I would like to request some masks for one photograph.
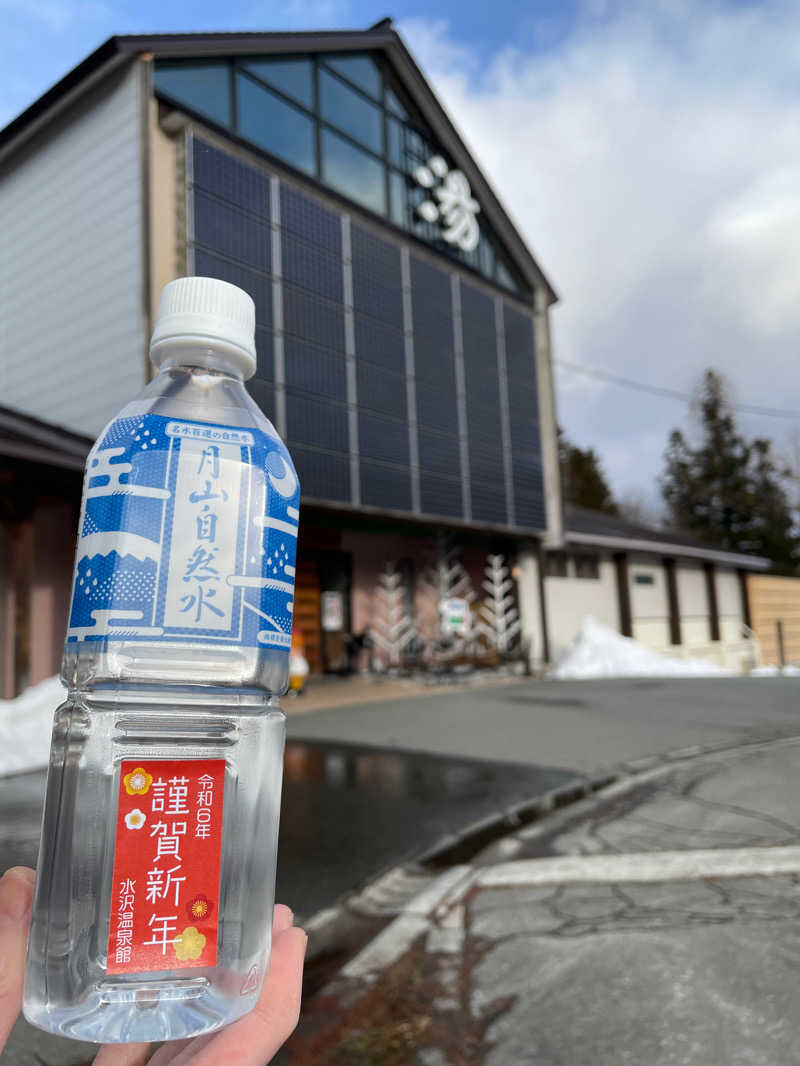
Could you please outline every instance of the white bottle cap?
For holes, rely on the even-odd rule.
[[[150,357],[154,367],[159,367],[169,358],[171,362],[179,361],[183,351],[188,365],[200,365],[240,373],[244,379],[252,377],[256,369],[255,330],[255,306],[251,297],[241,288],[219,279],[200,277],[184,277],[172,281],[163,288],[150,347]]]

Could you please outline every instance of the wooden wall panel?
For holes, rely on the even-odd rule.
[[[782,621],[784,650],[786,663],[800,663],[800,578],[748,574],[747,584],[752,628],[761,643],[763,663],[772,665],[779,663],[779,656],[777,632],[777,621]]]
[[[318,559],[314,556],[298,554],[293,615],[293,628],[301,630],[305,638],[305,652],[311,672],[317,673],[322,671],[322,640],[320,610],[320,584]]]

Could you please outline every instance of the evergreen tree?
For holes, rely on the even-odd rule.
[[[770,441],[758,437],[752,443],[752,459],[751,490],[753,498],[751,527],[749,532],[750,550],[755,554],[769,558],[773,561],[773,571],[790,575],[796,571],[800,562],[800,539],[797,532],[796,517],[792,512],[784,485],[792,472],[787,468],[779,468],[772,457]]]
[[[602,469],[600,459],[593,448],[581,449],[569,441],[561,428],[558,428],[558,444],[563,493],[565,502],[611,514],[618,514],[618,508]]]
[[[661,489],[672,523],[723,549],[769,557],[777,572],[793,573],[800,561],[800,540],[795,532],[792,512],[784,485],[788,472],[778,467],[772,455],[770,442],[761,438],[748,442],[737,430],[723,377],[710,368],[703,376],[694,410],[699,432],[697,445],[693,446],[679,429],[672,430],[665,455],[665,469],[661,479]]]

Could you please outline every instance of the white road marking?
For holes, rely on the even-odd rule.
[[[775,875],[800,873],[800,846],[780,846],[776,847],[655,852],[620,855],[569,856],[556,858],[525,860],[502,863],[479,872],[475,883],[481,887],[499,887],[597,882],[612,883],[637,882],[652,882]]]

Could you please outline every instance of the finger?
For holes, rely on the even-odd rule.
[[[206,1037],[199,1037],[168,1041],[159,1048],[148,1062],[147,1066],[179,1066],[190,1058],[193,1051],[198,1046],[200,1041],[212,1040],[214,1033]]]
[[[273,941],[269,970],[259,998],[252,1012],[216,1034],[215,1039],[188,1060],[192,1066],[217,1066],[221,1063],[234,1063],[238,1066],[262,1066],[272,1058],[296,1027],[299,1016],[302,985],[302,976],[307,937],[302,929],[291,927],[280,932]]]
[[[133,1043],[131,1044],[109,1044],[103,1045],[93,1061],[93,1066],[146,1066],[150,1043]]]
[[[149,1062],[149,1066],[183,1066],[190,1063],[194,1066],[201,1061],[198,1057],[208,1044],[214,1042],[213,1059],[209,1060],[213,1065],[226,1060],[218,1057],[220,1053],[216,1042],[223,1036],[227,1035],[227,1030],[191,1040],[171,1041],[162,1046]],[[270,972],[265,982],[265,988],[273,973],[273,964],[276,954],[286,949],[278,944],[278,940],[289,930],[293,928],[294,915],[290,908],[282,904],[275,904],[273,916],[273,945],[270,968]],[[111,1057],[100,1057],[118,1053],[129,1046],[121,1045],[109,1045],[101,1050],[94,1062],[94,1066],[142,1066],[146,1061],[147,1045],[136,1046],[130,1045],[131,1049],[144,1047],[143,1057],[126,1059],[118,1059]],[[284,1036],[275,1047],[276,1051],[296,1026],[296,1018]],[[259,1062],[269,1061],[262,1056],[268,1053],[259,1051]],[[300,982],[302,979],[302,955],[300,961]],[[269,1051],[268,1058],[273,1055],[275,1051]],[[303,956],[305,951],[305,941],[303,941]],[[297,1010],[299,1014],[299,997]]]
[[[11,1029],[21,1009],[27,939],[35,876],[34,870],[24,867],[15,867],[8,870],[0,880],[0,1049],[4,1045]]]
[[[195,1057],[205,1046],[216,1038],[217,1032],[184,1040],[167,1042],[157,1051],[146,1066],[191,1066],[195,1061]]]
[[[197,1062],[197,1056],[207,1044],[219,1037],[220,1033],[214,1033],[191,1040],[165,1044],[158,1050],[150,1061],[148,1066],[190,1066]],[[273,915],[273,942],[282,932],[293,927],[294,915],[290,908],[282,904],[275,904]]]
[[[292,911],[288,906],[281,904],[275,904],[273,914],[273,938],[286,929],[293,927],[294,922],[294,915]]]

